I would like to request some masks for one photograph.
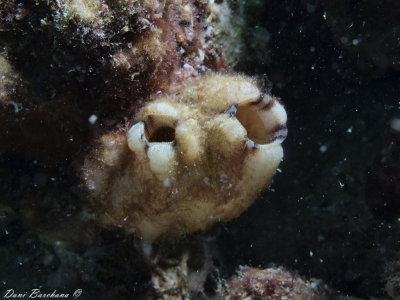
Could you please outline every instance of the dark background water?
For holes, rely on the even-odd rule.
[[[248,40],[252,40],[251,29],[261,27],[268,30],[270,37],[264,63],[254,62],[251,57],[238,67],[246,73],[267,74],[273,85],[272,92],[282,98],[288,113],[288,137],[284,143],[285,157],[281,167],[283,173],[276,176],[270,191],[263,193],[262,197],[238,220],[229,225],[222,248],[237,250],[232,252],[229,262],[264,266],[271,262],[290,266],[309,276],[322,278],[343,292],[362,297],[383,295],[383,273],[385,262],[392,259],[399,246],[398,220],[379,218],[366,206],[367,173],[380,151],[393,142],[389,120],[400,116],[399,46],[398,21],[393,21],[392,16],[398,13],[394,3],[379,1],[313,1],[278,1],[250,2],[247,7],[249,16]],[[260,49],[252,48],[256,53]]]

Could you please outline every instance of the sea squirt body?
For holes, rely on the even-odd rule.
[[[121,130],[104,135],[100,140],[99,147],[85,159],[84,176],[86,185],[102,208],[102,220],[106,223],[124,227],[138,236],[150,240],[162,236],[183,234],[206,228],[218,221],[228,221],[242,213],[254,200],[262,190],[269,186],[283,156],[283,150],[281,144],[287,135],[285,110],[278,100],[260,89],[255,80],[249,77],[214,73],[197,77],[184,83],[180,91],[170,95],[160,95],[147,103],[135,117],[134,121]]]

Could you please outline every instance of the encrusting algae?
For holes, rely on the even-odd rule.
[[[20,5],[12,1],[2,5],[2,30],[7,32],[12,25],[14,38],[5,43],[5,61],[15,61],[16,76],[23,78],[21,85],[7,91],[0,113],[4,121],[1,126],[0,141],[3,151],[26,153],[48,163],[49,167],[71,161],[83,178],[84,184],[93,198],[100,223],[122,226],[140,237],[152,240],[160,236],[183,234],[206,228],[218,221],[227,221],[239,215],[252,203],[260,191],[269,185],[283,155],[281,143],[286,137],[286,113],[280,102],[265,91],[261,83],[247,76],[234,74],[226,63],[217,45],[212,21],[219,13],[211,14],[208,1],[181,0],[177,1],[59,1],[51,2],[37,1],[35,5]],[[22,43],[27,32],[37,38],[35,42]],[[18,103],[24,108],[14,112],[9,103]],[[31,57],[25,64],[17,59],[25,54]],[[32,22],[39,24],[38,28],[31,28]],[[38,93],[28,93],[35,86]],[[30,14],[30,10],[37,10],[38,14]],[[14,136],[22,137],[15,141]]]

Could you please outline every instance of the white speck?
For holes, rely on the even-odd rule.
[[[129,216],[127,216],[122,220],[125,222],[126,222]]]
[[[87,186],[89,190],[94,190],[96,189],[95,184],[93,180],[88,180],[87,182]]]
[[[324,20],[328,19],[327,18],[327,12],[325,11],[324,10],[323,15]]]
[[[213,27],[212,26],[208,26],[205,33],[207,35],[205,36],[209,36],[212,35],[213,31]]]
[[[353,39],[352,44],[355,46],[359,45],[359,40],[357,39]]]
[[[190,65],[186,63],[183,65],[183,68],[188,71],[193,72],[194,70],[194,68]]]
[[[312,257],[314,255],[312,251],[309,252],[310,257]]]
[[[350,126],[347,130],[348,133],[352,133],[353,130],[353,126]]]
[[[229,181],[228,179],[230,178],[225,174],[220,174],[219,177],[221,183],[228,183]]]
[[[278,173],[282,173],[282,170],[278,168],[277,167],[277,171]]]
[[[142,240],[144,241],[141,241],[142,254],[143,253],[147,258],[151,258],[150,257],[152,250],[152,244],[150,242],[146,241]]]
[[[205,177],[204,179],[203,177],[203,181],[206,185],[210,185],[210,178],[209,177]]]
[[[327,145],[324,145],[320,146],[320,151],[321,153],[325,153],[328,149],[328,146]]]
[[[392,118],[390,121],[390,125],[391,129],[395,130],[396,131],[400,131],[400,119],[398,118]]]
[[[340,187],[343,188],[344,186],[344,184],[339,180],[338,180]]]
[[[203,61],[205,57],[204,51],[203,51],[199,49],[198,52],[200,61]]]
[[[88,119],[89,123],[92,125],[94,125],[96,122],[98,118],[96,115],[92,114]]]
[[[22,110],[22,104],[12,101],[11,101],[8,103],[12,104],[14,108],[14,112],[17,113]]]

